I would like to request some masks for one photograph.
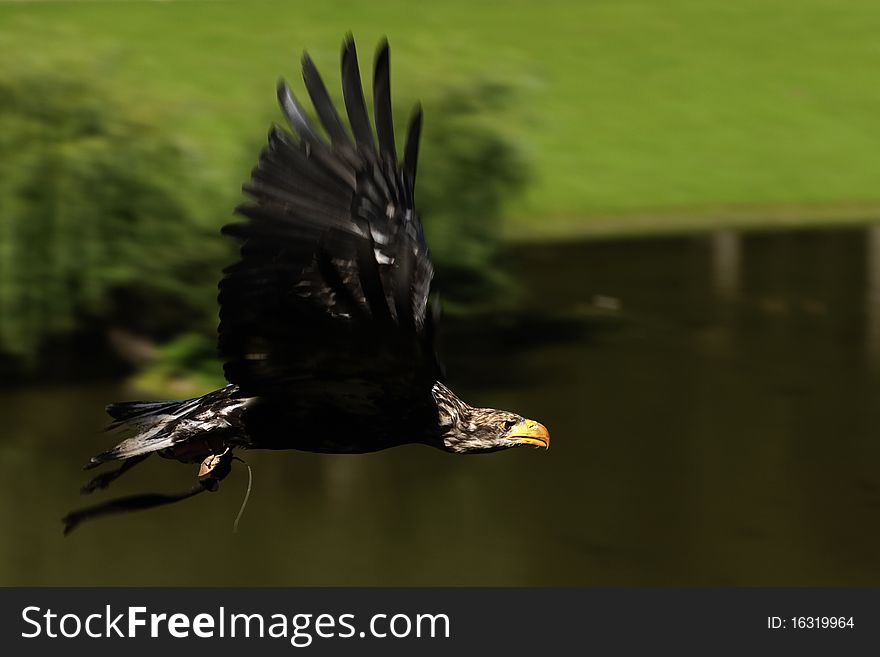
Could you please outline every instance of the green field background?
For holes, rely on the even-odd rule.
[[[520,144],[532,166],[532,180],[523,194],[505,207],[505,229],[510,236],[563,236],[735,225],[872,219],[880,202],[880,3],[869,0],[608,1],[482,2],[323,2],[17,2],[0,4],[0,66],[27,69],[88,67],[128,98],[170,116],[168,130],[183,134],[204,154],[205,175],[216,179],[217,195],[235,203],[244,173],[243,143],[259,148],[269,121],[276,119],[274,83],[282,75],[301,91],[297,59],[305,47],[325,73],[330,89],[338,87],[338,50],[343,33],[353,31],[365,62],[382,34],[391,42],[394,94],[403,103],[415,102],[439,85],[486,81],[513,85],[514,102],[494,120]],[[431,106],[426,107],[426,130],[431,131]]]

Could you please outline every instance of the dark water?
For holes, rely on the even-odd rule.
[[[880,238],[877,230],[733,235],[517,248],[512,254],[532,315],[449,327],[444,354],[454,387],[473,403],[511,408],[545,422],[554,437],[550,452],[520,450],[466,458],[415,446],[370,455],[329,457],[295,452],[249,454],[255,473],[255,488],[239,534],[230,531],[247,479],[241,468],[218,491],[166,509],[98,521],[63,539],[58,518],[81,501],[76,492],[85,477],[77,466],[104,446],[102,404],[129,393],[113,385],[5,391],[0,400],[4,427],[0,442],[0,584],[244,584],[759,585],[880,585]],[[118,483],[117,493],[185,489],[193,482],[193,467],[160,460],[146,463]]]

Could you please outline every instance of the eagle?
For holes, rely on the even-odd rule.
[[[550,436],[544,425],[510,411],[470,406],[444,384],[445,374],[434,347],[440,308],[432,284],[434,269],[414,197],[423,110],[416,104],[409,122],[401,160],[398,156],[392,118],[388,42],[382,39],[375,54],[373,81],[373,127],[368,114],[354,41],[349,33],[343,41],[341,56],[342,95],[349,126],[343,122],[311,57],[303,53],[302,76],[320,126],[314,123],[282,78],[277,85],[278,102],[293,132],[274,125],[249,181],[242,187],[249,200],[235,210],[241,219],[221,229],[240,243],[239,260],[224,270],[219,285],[218,347],[228,385],[200,397],[184,400],[119,402],[107,406],[112,428],[126,433],[122,442],[90,459],[85,469],[120,461],[118,467],[93,477],[81,490],[87,493],[101,489],[152,454],[200,466],[197,485],[178,495],[147,494],[127,497],[72,512],[63,519],[66,533],[89,517],[168,504],[217,487],[230,470],[235,450],[266,449],[336,453],[367,453],[415,442],[458,454],[486,453],[521,446],[549,448]]]

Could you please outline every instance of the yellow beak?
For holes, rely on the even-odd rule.
[[[549,432],[545,426],[535,421],[526,419],[513,427],[507,433],[506,438],[521,444],[549,449],[550,439]]]

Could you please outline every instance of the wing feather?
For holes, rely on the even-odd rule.
[[[308,54],[304,52],[302,60],[303,79],[311,99],[322,124],[330,137],[331,143],[337,148],[344,148],[353,149],[354,146],[332,101],[325,85],[313,61]]]
[[[405,186],[410,189],[414,189],[415,183],[421,130],[423,114],[421,105],[417,104],[411,115],[405,146],[403,170],[408,179]]]
[[[375,147],[373,132],[367,112],[360,75],[355,42],[349,34],[344,41],[341,60],[343,91],[344,100],[352,129],[358,148],[363,150],[371,159],[375,159]]]
[[[374,115],[379,144],[380,152],[384,159],[396,162],[397,158],[392,118],[390,80],[390,59],[388,43],[383,39],[377,52],[374,71]]]
[[[241,241],[240,260],[226,269],[220,285],[219,347],[227,378],[249,396],[324,394],[328,405],[335,395],[347,395],[337,406],[354,405],[352,394],[382,395],[383,404],[403,404],[428,390],[441,372],[432,345],[434,330],[427,308],[433,268],[414,200],[414,185],[422,111],[416,109],[408,131],[403,164],[397,161],[391,113],[388,43],[381,42],[376,58],[373,80],[375,134],[367,111],[354,42],[350,36],[344,40],[341,59],[343,96],[353,141],[310,57],[303,55],[303,78],[320,123],[331,141],[327,143],[287,85],[279,82],[277,98],[295,134],[274,125],[250,181],[242,187],[251,200],[236,209],[244,221],[225,226],[223,232]]]
[[[292,93],[284,80],[280,79],[277,85],[277,94],[280,106],[292,127],[303,141],[311,143],[322,143],[315,128],[308,117],[305,111]]]

